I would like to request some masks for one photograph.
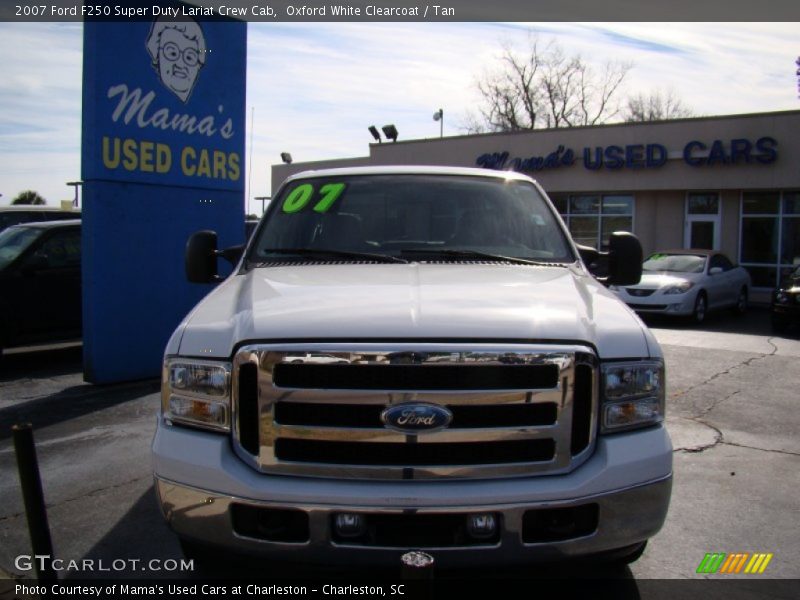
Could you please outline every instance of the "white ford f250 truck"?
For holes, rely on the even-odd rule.
[[[284,182],[246,248],[218,250],[214,232],[197,232],[187,243],[187,275],[192,282],[222,281],[185,319],[168,342],[163,365],[162,407],[152,448],[157,495],[164,515],[189,556],[210,547],[326,564],[395,563],[407,549],[426,549],[443,566],[525,563],[591,555],[633,561],[664,522],[671,492],[672,448],[664,424],[664,362],[657,342],[641,321],[604,286],[634,284],[641,274],[641,245],[631,234],[612,234],[607,254],[575,245],[543,190],[531,178],[515,173],[460,168],[374,167],[306,172]],[[216,273],[219,255],[237,264],[224,282]],[[604,278],[589,272],[603,259]]]

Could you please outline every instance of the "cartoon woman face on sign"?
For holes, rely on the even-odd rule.
[[[206,48],[202,29],[192,18],[177,20],[167,17],[159,17],[152,25],[146,44],[147,49],[152,59],[154,68],[158,71],[161,82],[180,99],[186,103],[192,91],[199,73],[205,62]]]

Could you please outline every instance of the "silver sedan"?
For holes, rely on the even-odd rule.
[[[704,321],[709,310],[732,308],[740,314],[746,311],[751,283],[749,274],[745,269],[732,263],[725,255],[715,251],[703,250],[672,250],[652,254],[644,261],[641,282],[635,286],[610,287],[625,303],[638,312],[691,317],[697,323]]]

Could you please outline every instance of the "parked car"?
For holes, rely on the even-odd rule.
[[[16,346],[80,338],[82,309],[81,288],[81,220],[74,220],[41,222],[12,226],[0,232],[0,288],[4,291],[0,296],[0,349]]]
[[[800,323],[800,265],[782,281],[778,289],[773,294],[771,306],[771,317],[773,330],[777,332],[785,332],[793,325]]]
[[[290,353],[284,358],[284,362],[297,363],[337,364],[341,364],[351,362],[344,358],[328,354],[316,353],[306,352],[308,353]]]
[[[74,219],[82,217],[80,211],[64,210],[55,207],[31,205],[13,205],[0,207],[0,231],[14,225],[32,222],[50,221]]]
[[[716,251],[689,249],[653,253],[644,261],[641,281],[638,285],[612,288],[622,300],[637,312],[691,317],[697,323],[703,322],[709,310],[732,308],[739,314],[746,312],[751,284],[749,273],[743,268],[736,265],[723,254]]]

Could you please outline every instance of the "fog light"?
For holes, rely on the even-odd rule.
[[[335,516],[334,524],[337,535],[346,538],[353,538],[362,536],[366,530],[366,523],[364,517],[361,515],[349,513],[342,513]]]
[[[497,524],[496,519],[494,514],[488,513],[486,514],[473,514],[467,516],[467,529],[470,536],[474,538],[481,539],[488,538],[494,536],[496,532]]]

